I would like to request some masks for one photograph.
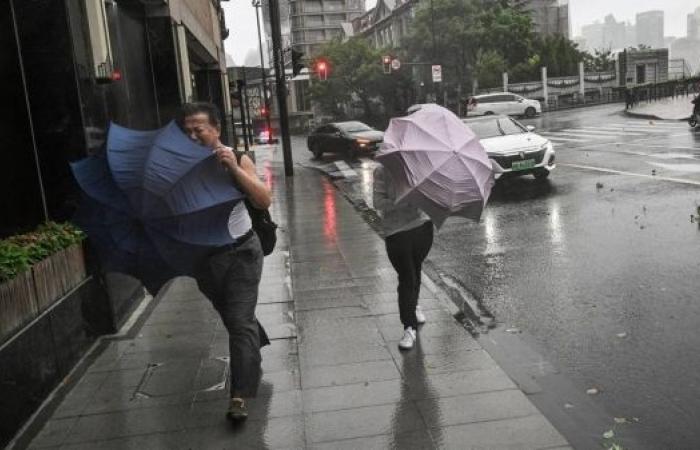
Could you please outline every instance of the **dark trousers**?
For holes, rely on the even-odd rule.
[[[387,253],[390,261],[398,275],[398,300],[400,319],[405,328],[410,327],[417,328],[418,323],[415,312],[418,301],[420,291],[422,264],[429,252],[433,242],[433,229],[432,222],[428,221],[420,226],[387,236],[385,242]]]
[[[229,335],[231,390],[231,397],[256,397],[261,375],[261,346],[269,344],[266,334],[256,319],[255,312],[258,296],[258,288],[261,277],[263,264],[263,255],[257,235],[253,235],[237,247],[229,247],[216,252],[202,263],[196,274],[196,278],[199,288],[209,299],[221,317]]]

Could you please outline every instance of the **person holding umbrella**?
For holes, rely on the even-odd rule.
[[[404,334],[398,345],[401,350],[413,349],[418,325],[426,322],[426,318],[418,304],[421,282],[422,264],[431,249],[433,241],[433,225],[428,216],[410,203],[396,204],[396,189],[390,174],[381,165],[375,168],[373,175],[373,204],[382,219],[382,234],[385,239],[385,246],[389,260],[398,275],[398,302],[400,319],[404,327]]]
[[[449,216],[459,216],[478,221],[489,197],[494,181],[493,166],[477,136],[451,111],[436,105],[425,105],[409,116],[392,119],[384,137],[384,141],[375,158],[382,164],[374,172],[374,208],[380,212],[388,256],[399,277],[398,294],[400,317],[405,331],[398,347],[402,349],[412,349],[415,342],[417,325],[426,321],[417,304],[419,296],[422,264],[431,249],[433,238],[433,226],[440,228]]]
[[[220,315],[229,334],[231,397],[227,417],[233,421],[246,420],[248,413],[246,402],[256,396],[259,383],[262,375],[260,346],[269,344],[266,334],[256,319],[255,312],[263,264],[263,254],[259,240],[252,228],[251,219],[243,201],[238,201],[228,216],[228,230],[234,243],[215,248],[204,260],[195,271],[195,278],[200,289],[211,302]],[[233,150],[221,143],[221,124],[218,109],[211,103],[189,103],[182,106],[176,121],[190,139],[211,150],[230,175],[232,184],[244,194],[254,206],[260,209],[267,209],[271,202],[271,192],[257,176],[254,162],[245,154],[238,160]]]

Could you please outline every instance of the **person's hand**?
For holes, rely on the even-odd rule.
[[[238,167],[237,159],[233,151],[230,147],[221,146],[215,148],[214,151],[218,161],[226,168],[233,173]]]

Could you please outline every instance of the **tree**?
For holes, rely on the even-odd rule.
[[[405,42],[408,51],[416,61],[443,65],[443,85],[448,88],[462,87],[476,78],[480,78],[490,84],[497,76],[492,72],[501,66],[510,67],[522,61],[530,52],[533,39],[532,22],[528,14],[510,6],[508,1],[464,0],[432,0],[432,2],[421,2],[411,26],[411,32]]]
[[[348,118],[350,108],[356,107],[362,111],[361,117],[354,117],[375,125],[383,125],[386,121],[387,116],[395,114],[397,109],[405,110],[407,103],[413,100],[410,94],[412,92],[410,78],[406,75],[406,70],[394,72],[389,75],[383,73],[382,56],[386,53],[372,48],[364,38],[352,38],[345,42],[334,40],[324,45],[316,57],[324,60],[329,66],[328,78],[324,81],[314,81],[310,88],[311,99],[319,105],[323,112],[337,119]]]
[[[611,49],[596,49],[593,54],[588,53],[584,53],[584,63],[587,71],[601,72],[614,70],[615,66],[615,61],[612,55]]]

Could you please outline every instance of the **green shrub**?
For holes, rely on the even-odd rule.
[[[13,236],[0,241],[0,282],[14,278],[19,274],[30,269],[31,265],[57,252],[83,240],[85,235],[71,223],[64,223],[46,222],[31,232]]]

